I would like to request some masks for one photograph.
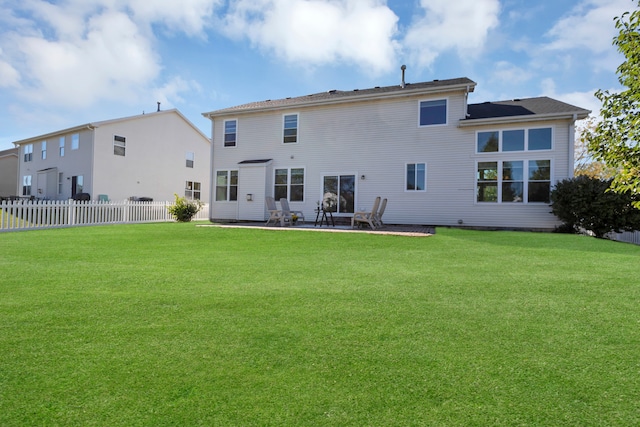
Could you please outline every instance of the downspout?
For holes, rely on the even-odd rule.
[[[573,119],[569,126],[569,146],[568,159],[569,165],[568,163],[569,178],[574,177],[575,169],[575,158],[574,160],[575,152],[575,122],[577,119],[577,115],[575,112],[573,115]]]
[[[210,153],[210,167],[209,198],[209,220],[213,223],[213,210],[214,202],[215,184],[214,178],[215,176],[213,167],[214,165],[214,145],[215,147],[214,138],[214,130],[215,130],[213,118],[209,115],[206,116],[211,120]]]
[[[96,174],[95,171],[95,141],[96,127],[88,124],[87,128],[91,133],[91,149],[90,156],[91,160],[90,165],[90,179],[91,185],[88,192],[94,196],[94,200],[97,196],[94,191]]]

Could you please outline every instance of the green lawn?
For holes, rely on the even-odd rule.
[[[584,426],[640,426],[640,246],[569,235],[438,229],[437,235],[425,238],[347,233],[324,233],[197,227],[192,224],[172,223],[94,227],[0,233],[0,426]]]

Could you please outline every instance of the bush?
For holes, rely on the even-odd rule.
[[[188,200],[175,194],[175,201],[174,205],[168,207],[169,213],[175,217],[176,221],[181,222],[188,222],[202,209],[203,203],[199,200]]]
[[[612,180],[602,180],[585,176],[579,176],[575,178],[563,180],[556,185],[551,193],[551,201],[552,213],[565,224],[557,229],[562,232],[572,231],[577,233],[581,228],[592,232],[597,238],[602,238],[611,231],[633,230],[640,229],[640,211],[632,206],[632,202],[636,201],[640,198],[629,193],[617,193],[608,190]]]

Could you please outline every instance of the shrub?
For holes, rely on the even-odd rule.
[[[169,213],[173,215],[178,222],[188,222],[201,210],[203,203],[199,200],[188,200],[175,194],[175,203],[167,208]]]
[[[551,201],[552,213],[564,223],[558,230],[565,232],[569,231],[578,232],[581,228],[592,232],[596,237],[601,238],[611,231],[633,230],[640,229],[640,211],[632,206],[632,202],[637,201],[639,197],[628,193],[617,193],[608,190],[612,180],[602,180],[586,176],[578,176],[578,177],[561,181],[556,185],[551,193]]]

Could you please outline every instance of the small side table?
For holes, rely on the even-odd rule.
[[[331,219],[331,223],[333,227],[335,227],[334,218],[333,220],[332,212],[326,210],[322,207],[317,207],[315,210],[316,214],[316,218],[314,223],[314,227],[318,226],[318,224],[321,228],[324,222],[328,227],[329,225],[329,218]]]

